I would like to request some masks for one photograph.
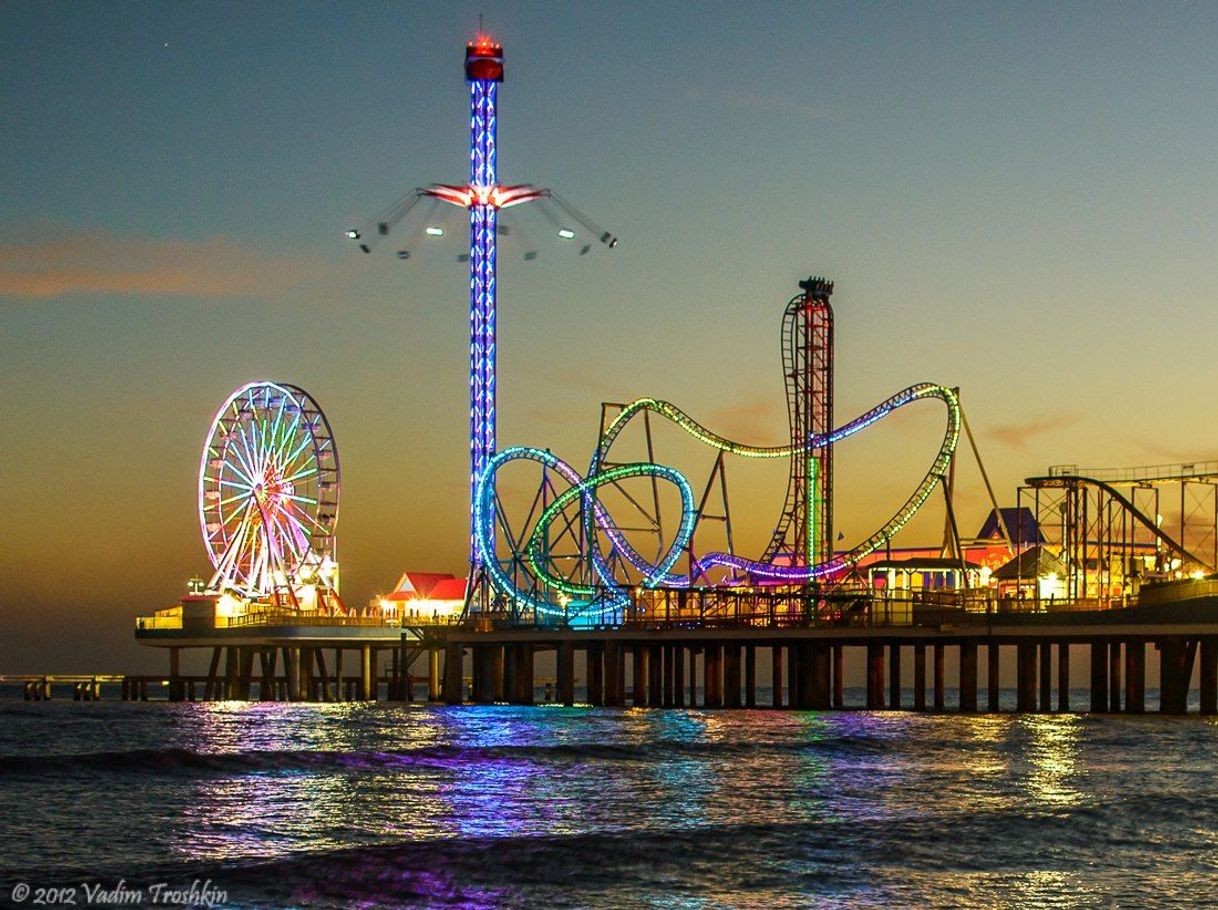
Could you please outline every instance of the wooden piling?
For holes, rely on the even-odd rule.
[[[884,672],[884,644],[870,641],[867,645],[867,689],[866,702],[868,710],[878,710],[883,708]]]
[[[1186,714],[1189,687],[1197,644],[1195,639],[1190,641],[1178,636],[1172,636],[1160,640],[1160,712],[1166,714]]]
[[[685,663],[686,647],[682,644],[676,644],[673,650],[674,673],[673,678],[674,691],[673,696],[673,706],[679,708],[684,707],[686,694],[685,685]]]
[[[990,642],[987,646],[987,710],[992,713],[997,713],[1000,709],[1001,653],[1000,646],[994,642]]]
[[[1044,640],[1039,643],[1039,659],[1038,663],[1039,675],[1039,713],[1049,713],[1051,709],[1051,642]]]
[[[648,651],[646,646],[636,644],[632,648],[632,703],[634,707],[644,707],[648,704],[647,695],[647,675]]]
[[[975,641],[962,641],[960,645],[960,659],[959,678],[960,696],[959,707],[961,712],[976,712],[978,705],[978,647]]]
[[[831,705],[831,660],[832,656],[830,646],[824,642],[812,642],[811,647],[811,707],[815,710],[828,710]]]
[[[723,706],[727,708],[741,708],[741,686],[742,682],[741,649],[739,643],[731,642],[723,645],[723,684],[724,688],[723,697]]]
[[[1125,644],[1125,712],[1140,714],[1145,712],[1145,642],[1140,639],[1130,639]],[[1187,682],[1185,682],[1185,692],[1187,695]]]
[[[922,641],[914,644],[913,706],[915,710],[920,711],[925,710],[926,704],[926,645]]]
[[[463,650],[462,645],[450,642],[446,644],[444,651],[443,700],[447,705],[460,705],[463,701]],[[361,674],[361,683],[364,678]]]
[[[1037,647],[1035,641],[1021,641],[1016,645],[1017,659],[1017,710],[1021,713],[1031,713],[1036,710],[1037,680]]]
[[[772,707],[779,708],[784,706],[783,689],[783,654],[784,650],[782,646],[776,645],[771,648],[772,672],[771,678],[772,688]]]
[[[1109,711],[1108,684],[1108,646],[1106,642],[1093,640],[1090,644],[1090,710],[1094,713],[1103,713]]]
[[[786,650],[786,680],[787,702],[791,708],[800,708],[799,691],[799,663],[798,650],[796,644],[790,644]]]
[[[757,707],[756,688],[756,646],[747,643],[744,647],[744,707],[753,708]]]
[[[1068,641],[1061,641],[1058,645],[1058,697],[1057,710],[1061,713],[1066,713],[1070,711],[1070,646]]]
[[[473,702],[479,704],[491,704],[494,699],[494,669],[493,652],[496,648],[490,645],[476,645],[472,647],[473,693]],[[559,666],[559,678],[562,679],[562,667]]]
[[[659,644],[654,644],[648,647],[647,674],[647,699],[646,704],[651,707],[661,707],[663,703],[663,647]]]
[[[899,642],[893,640],[888,647],[889,658],[888,681],[889,694],[888,699],[888,705],[890,709],[900,709],[902,705],[901,678],[901,646]]]
[[[708,708],[723,708],[723,651],[722,646],[716,643],[710,643],[703,646],[704,662],[704,706]]]
[[[605,684],[605,649],[601,647],[590,646],[585,653],[587,684],[587,699],[590,706],[599,707],[606,705]]]
[[[1212,636],[1206,636],[1200,640],[1200,670],[1199,675],[1200,697],[1200,714],[1205,715],[1213,715],[1218,714],[1218,637]]]
[[[365,644],[361,649],[361,699],[365,701],[373,701],[376,697],[376,678],[373,671],[374,665],[373,648]],[[460,649],[458,649],[458,663],[460,663]],[[459,698],[457,703],[461,703]]]
[[[833,660],[832,697],[831,704],[833,708],[840,709],[844,707],[844,647],[839,643],[833,643],[832,648]]]
[[[943,711],[945,707],[945,676],[944,663],[945,647],[942,643],[936,642],[933,649],[933,702],[935,711]]]
[[[442,690],[441,659],[443,652],[439,647],[431,647],[428,652],[428,701],[435,703],[439,702],[443,699]]]
[[[698,674],[698,669],[697,664],[699,649],[695,646],[691,646],[689,650],[689,698],[688,703],[691,708],[698,706],[697,696]]]
[[[664,707],[673,707],[675,703],[675,691],[676,687],[675,674],[675,664],[674,659],[676,647],[670,644],[663,647],[663,697],[662,702]]]
[[[569,707],[574,705],[574,678],[575,674],[574,645],[569,641],[559,642],[557,657],[557,698],[560,703]]]

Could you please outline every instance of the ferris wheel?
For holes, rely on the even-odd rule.
[[[339,459],[329,422],[317,402],[304,390],[287,384],[256,380],[241,387],[228,398],[211,423],[200,463],[198,487],[200,526],[215,571],[207,590],[213,593],[232,591],[247,598],[286,597],[295,604],[298,585],[316,585],[337,592],[337,567],[334,532],[337,519],[340,487]]]

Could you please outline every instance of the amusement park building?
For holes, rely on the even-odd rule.
[[[464,607],[466,590],[466,580],[447,573],[408,572],[403,573],[392,591],[373,599],[372,604],[386,614],[402,618],[422,618],[432,620],[460,616]]]

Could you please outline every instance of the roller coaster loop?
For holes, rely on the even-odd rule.
[[[643,575],[643,587],[684,587],[696,582],[710,568],[723,566],[744,575],[787,584],[802,584],[829,578],[854,565],[881,546],[910,521],[944,477],[957,443],[962,421],[958,398],[951,389],[926,382],[908,387],[848,423],[807,441],[810,452],[846,439],[913,401],[935,398],[945,403],[948,419],[941,446],[925,475],[906,501],[881,528],[853,548],[814,566],[752,560],[731,553],[711,552],[693,560],[687,576],[670,572],[690,542],[697,518],[690,486],[682,474],[673,468],[650,462],[627,463],[602,470],[613,442],[637,414],[648,411],[669,420],[696,439],[714,449],[748,458],[783,458],[797,455],[801,446],[753,446],[729,440],[704,427],[670,402],[642,398],[627,406],[604,431],[585,478],[552,453],[529,447],[514,447],[498,453],[488,463],[478,483],[475,498],[477,544],[494,587],[516,603],[548,616],[574,616],[593,607],[615,609],[626,603],[626,593],[600,549],[596,530],[604,533],[616,555],[624,559]],[[524,555],[536,584],[525,590],[511,580],[493,551],[493,530],[497,504],[494,497],[494,477],[503,464],[525,458],[552,469],[572,486],[548,505],[532,530]],[[603,485],[642,475],[674,483],[682,498],[682,519],[670,546],[655,563],[645,558],[629,543],[596,498],[595,491]],[[576,498],[581,498],[586,556],[601,585],[586,584],[554,575],[545,568],[541,556],[548,529],[556,517]],[[555,604],[547,594],[547,588],[561,593],[562,604]]]

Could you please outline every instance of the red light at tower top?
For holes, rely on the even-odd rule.
[[[465,70],[468,81],[487,80],[497,82],[504,82],[504,69],[503,50],[501,45],[484,36],[479,36],[478,40],[468,44],[466,50]]]

